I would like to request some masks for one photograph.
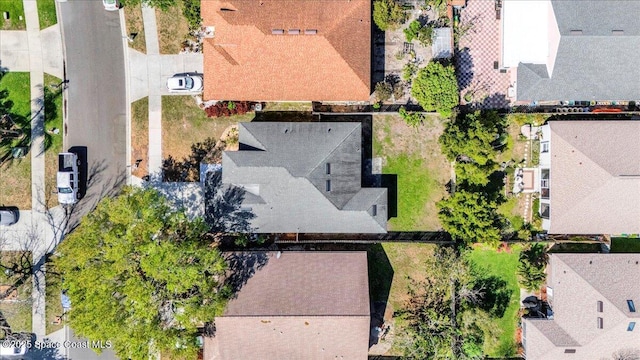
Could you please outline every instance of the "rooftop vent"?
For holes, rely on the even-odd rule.
[[[288,32],[289,35],[299,35],[300,33],[300,29],[289,29]]]
[[[612,30],[612,35],[624,35],[624,30]]]
[[[304,32],[305,35],[313,35],[317,34],[317,29],[306,29]]]
[[[272,29],[272,34],[275,35],[283,35],[284,33],[284,29]]]
[[[571,30],[570,33],[572,35],[582,35],[583,31],[581,30]]]

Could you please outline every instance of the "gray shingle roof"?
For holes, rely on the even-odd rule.
[[[636,158],[640,150],[640,122],[632,121],[550,121],[551,136],[550,199],[550,233],[587,234],[605,234],[640,233],[640,161]]]
[[[367,359],[370,319],[367,258],[366,252],[282,252],[280,258],[271,252],[265,253],[269,258],[264,266],[256,271],[239,291],[236,299],[230,300],[224,315],[215,319],[216,329],[215,337],[205,339],[205,359]]]
[[[640,303],[640,284],[637,280],[640,275],[640,254],[551,254],[550,259],[550,267],[547,285],[554,290],[550,298],[554,312],[554,320],[525,320],[525,330],[527,359],[596,359],[609,358],[614,351],[625,348],[640,348],[640,331],[627,331],[629,322],[638,321],[640,317],[639,313],[630,313],[626,300],[633,300],[636,304]],[[563,353],[566,348],[576,349],[575,353]],[[598,317],[602,318],[603,328],[598,329]],[[602,301],[602,312],[598,311],[598,301]]]
[[[250,205],[255,218],[250,221],[255,232],[270,233],[293,232],[324,233],[386,233],[387,207],[386,188],[361,188],[362,166],[361,140],[362,136],[360,123],[308,123],[256,122],[239,125],[240,151],[223,153],[223,184],[244,187],[251,195],[244,198],[243,205]],[[374,204],[377,208],[376,215],[372,215],[371,209]]]
[[[519,100],[551,101],[556,100],[637,100],[640,93],[640,67],[635,63],[640,54],[640,27],[636,16],[640,13],[640,1],[629,1],[553,0],[552,4],[561,36],[551,77],[539,71],[533,71],[539,76],[534,76],[531,72],[536,64],[519,64],[517,76],[517,96]],[[582,30],[582,35],[571,34],[571,30]],[[614,34],[611,30],[623,30],[623,34]]]

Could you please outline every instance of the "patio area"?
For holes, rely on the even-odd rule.
[[[460,19],[457,29],[459,35],[457,51],[455,59],[460,93],[461,103],[480,109],[499,109],[508,107],[510,103],[509,98],[510,74],[508,69],[502,69],[501,58],[501,22],[500,18],[501,0],[468,0],[465,7],[460,10]]]

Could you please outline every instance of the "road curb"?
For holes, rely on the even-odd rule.
[[[126,168],[125,172],[126,176],[126,185],[132,185],[132,178],[131,139],[131,87],[129,53],[129,48],[128,44],[129,38],[126,28],[126,22],[123,9],[119,9],[119,14],[123,46],[125,78],[125,98],[126,108],[125,112],[126,116]]]

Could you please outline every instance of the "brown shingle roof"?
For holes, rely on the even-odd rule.
[[[204,41],[205,99],[251,100],[326,101],[362,101],[370,99],[371,46],[371,3],[366,0],[335,0],[329,1],[307,0],[238,0],[224,1],[201,1],[201,12],[204,26],[214,26],[214,37]],[[274,29],[285,31],[283,35],[272,35]],[[306,35],[305,30],[317,30],[315,35]],[[300,30],[298,35],[289,34],[289,30]]]
[[[640,152],[640,122],[632,121],[550,121],[551,137],[550,213],[551,219],[549,233],[589,234],[601,234],[640,233],[640,164],[637,156]]]
[[[282,252],[280,258],[272,252],[267,254],[269,260],[242,286],[235,299],[230,301],[223,316],[215,318],[216,330],[215,337],[205,339],[205,359],[367,359],[370,318],[367,258],[366,252]]]

